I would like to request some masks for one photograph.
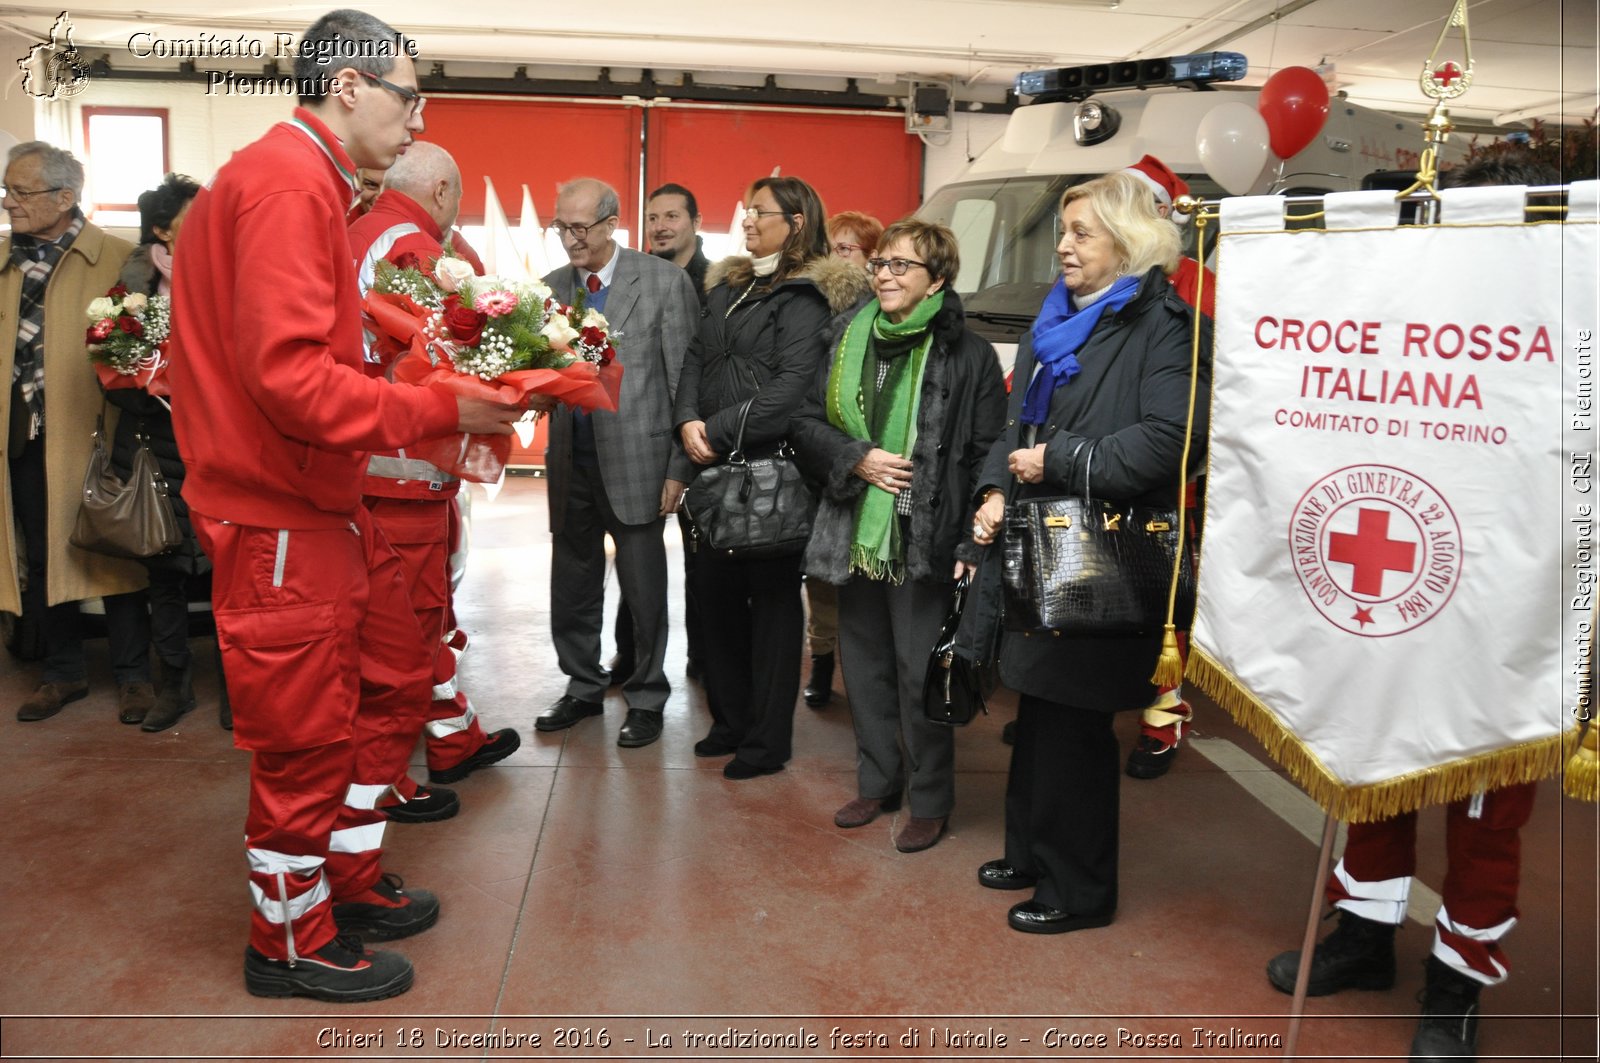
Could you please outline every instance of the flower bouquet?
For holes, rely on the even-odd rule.
[[[163,348],[170,331],[170,300],[166,297],[132,293],[120,284],[90,302],[86,311],[89,324],[86,333],[87,350],[104,389],[142,388],[157,396],[170,396],[164,377],[167,361]]]
[[[541,281],[476,275],[465,261],[446,254],[428,269],[408,254],[395,263],[380,262],[364,305],[378,357],[389,364],[393,380],[417,385],[442,387],[455,394],[514,404],[525,403],[532,394],[546,395],[579,409],[616,411],[622,372],[609,324],[597,311],[561,304]],[[509,454],[511,437],[455,434],[407,448],[408,453],[471,481],[498,481]]]

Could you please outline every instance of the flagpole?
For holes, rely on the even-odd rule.
[[[1321,916],[1325,889],[1338,822],[1330,813],[1326,818],[1306,928],[1303,938],[1290,1015],[1290,1023],[1285,1043],[1284,1059],[1296,1059],[1296,1046],[1304,1010],[1318,927]]]

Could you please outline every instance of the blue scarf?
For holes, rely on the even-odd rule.
[[[1106,310],[1121,310],[1137,293],[1141,277],[1129,275],[1118,279],[1104,295],[1082,311],[1076,308],[1064,284],[1064,280],[1059,278],[1048,294],[1032,329],[1034,356],[1041,369],[1028,384],[1021,419],[1026,424],[1042,424],[1046,421],[1054,390],[1066,384],[1082,370],[1075,353],[1082,347]]]

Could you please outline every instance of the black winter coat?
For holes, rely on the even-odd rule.
[[[686,356],[677,389],[674,420],[677,427],[694,420],[705,421],[708,444],[724,459],[735,449],[741,404],[753,397],[742,445],[747,456],[758,457],[773,454],[787,437],[791,421],[825,357],[824,334],[833,315],[854,303],[867,284],[862,270],[838,259],[821,258],[769,289],[756,283],[750,259],[737,256],[715,264],[707,275],[708,297],[696,336]]]
[[[185,470],[176,441],[171,413],[161,401],[138,387],[106,391],[107,400],[122,411],[112,443],[111,464],[117,475],[126,481],[137,446],[136,436],[143,435],[168,485],[170,499],[183,535],[183,542],[171,551],[143,560],[148,568],[172,570],[196,574],[208,571],[211,565],[197,544],[189,516],[189,509],[182,496]],[[149,256],[149,245],[141,245],[134,250],[123,267],[120,282],[131,291],[155,295],[160,276]]]
[[[993,346],[966,328],[960,298],[947,289],[942,308],[931,324],[933,339],[925,364],[913,451],[912,510],[905,547],[908,579],[949,583],[956,559],[976,565],[981,551],[971,539],[974,494],[983,466],[1005,420],[1005,384]],[[834,584],[847,582],[857,503],[868,485],[852,469],[877,444],[854,439],[828,422],[826,411],[827,384],[840,340],[855,311],[837,318],[828,336],[828,357],[790,430],[798,461],[824,487],[804,564],[807,574]]]
[[[1190,383],[1192,313],[1157,267],[1146,274],[1135,297],[1119,311],[1102,318],[1077,356],[1083,371],[1069,383],[1054,390],[1046,424],[1039,426],[1035,442],[1046,443],[1044,479],[1040,484],[1020,485],[1008,471],[1009,454],[1023,446],[1022,404],[1036,364],[1030,332],[1019,347],[1006,423],[979,479],[978,494],[997,487],[1006,490],[1008,499],[1082,494],[1088,443],[1094,444],[1090,491],[1096,498],[1176,509],[1180,500],[1179,476]],[[1160,651],[1160,635],[1130,638],[1055,638],[1002,631],[1001,545],[987,547],[977,592],[965,613],[958,649],[972,660],[994,660],[993,639],[1000,638],[998,655],[1003,683],[1022,693],[1081,708],[1115,711],[1144,708],[1157,691],[1150,682]],[[1203,467],[1210,405],[1211,359],[1210,337],[1203,329],[1189,474]],[[1180,631],[1188,626],[1190,617],[1175,617]]]

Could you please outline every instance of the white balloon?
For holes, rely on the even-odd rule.
[[[1231,195],[1243,195],[1251,190],[1270,158],[1270,132],[1266,121],[1255,108],[1239,102],[1228,102],[1213,108],[1199,123],[1196,130],[1197,153],[1208,174]]]

